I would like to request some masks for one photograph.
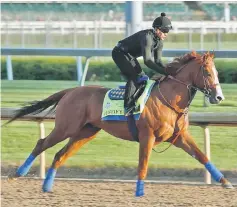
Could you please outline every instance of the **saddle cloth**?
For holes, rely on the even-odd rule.
[[[125,87],[123,86],[119,86],[118,88],[112,89],[107,92],[105,96],[103,104],[102,117],[101,117],[103,121],[107,121],[111,120],[118,121],[127,121],[127,117],[125,116],[124,115],[124,99]],[[141,114],[150,95],[151,91],[153,87],[156,82],[152,80],[148,80],[147,83],[143,93],[142,94],[138,99],[136,102],[136,108],[133,114],[134,115],[134,119],[137,120],[139,119]]]

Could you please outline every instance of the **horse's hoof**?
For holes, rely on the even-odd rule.
[[[140,197],[144,196],[144,192],[136,192],[135,196],[138,197]]]
[[[48,190],[50,189],[46,189],[42,188],[42,192],[45,193],[53,193],[52,189]]]
[[[16,181],[18,178],[19,176],[15,173],[11,173],[13,174],[9,174],[7,178],[7,181],[12,182],[12,181]]]
[[[234,189],[234,188],[230,182],[225,182],[227,183],[223,183],[222,186],[223,188],[230,189]]]
[[[42,192],[45,193],[53,193],[52,186],[53,185],[44,184],[42,187]]]
[[[17,180],[17,178],[15,177],[8,177],[7,180],[8,182],[12,182]]]

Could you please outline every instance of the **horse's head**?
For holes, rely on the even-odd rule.
[[[209,98],[209,102],[212,104],[218,104],[225,99],[220,85],[218,77],[218,73],[215,66],[214,59],[214,55],[208,52],[198,58],[200,59],[199,64],[200,62],[200,70],[195,81],[195,86],[202,90],[203,93]]]
[[[218,77],[218,73],[215,66],[214,59],[214,54],[212,54],[208,52],[201,56],[195,52],[191,52],[181,57],[175,59],[172,63],[168,64],[167,71],[167,73],[178,78],[178,73],[179,75],[182,71],[185,76],[189,78],[191,82],[188,84],[190,84],[195,88],[201,91],[205,94],[205,96],[209,98],[209,102],[212,104],[217,104],[221,102],[224,98]],[[187,68],[187,70],[185,69],[183,68]]]

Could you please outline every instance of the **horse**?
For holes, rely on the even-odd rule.
[[[167,142],[183,150],[202,164],[210,173],[215,181],[219,182],[225,188],[233,188],[232,184],[223,175],[198,147],[188,130],[189,123],[188,116],[188,112],[189,106],[197,91],[203,92],[211,104],[218,104],[225,99],[218,79],[218,74],[214,62],[214,54],[209,52],[199,54],[193,51],[173,60],[166,68],[167,77],[157,80],[152,90],[139,119],[135,121],[135,125],[138,131],[139,153],[138,174],[136,184],[135,197],[144,196],[144,184],[147,174],[149,160],[153,147],[163,142]],[[36,157],[47,149],[68,138],[68,143],[61,150],[56,153],[53,161],[48,171],[42,187],[43,192],[51,192],[53,188],[53,183],[57,170],[64,162],[84,145],[96,137],[97,133],[102,129],[115,137],[125,140],[135,141],[126,121],[102,121],[101,119],[103,100],[109,88],[98,86],[81,86],[60,91],[41,101],[37,101],[19,109],[15,114],[8,122],[9,123],[25,115],[32,113],[36,114],[50,107],[56,109],[55,120],[55,127],[47,137],[39,140],[29,156],[23,164],[13,173],[9,175],[9,179],[14,179],[26,175]]]

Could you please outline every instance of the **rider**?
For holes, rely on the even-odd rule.
[[[141,68],[139,63],[136,58],[142,56],[144,60],[145,65],[150,68],[161,74],[165,74],[164,65],[161,60],[163,45],[163,41],[167,36],[170,29],[172,29],[171,22],[167,17],[165,13],[161,13],[161,15],[154,20],[152,25],[153,29],[149,29],[140,31],[118,42],[117,46],[115,46],[112,52],[112,57],[114,61],[121,71],[121,72],[128,80],[125,91],[125,99],[124,101],[125,115],[128,116],[132,114],[135,108],[135,97],[133,97],[139,86],[147,84],[146,83],[149,79],[148,77]]]

